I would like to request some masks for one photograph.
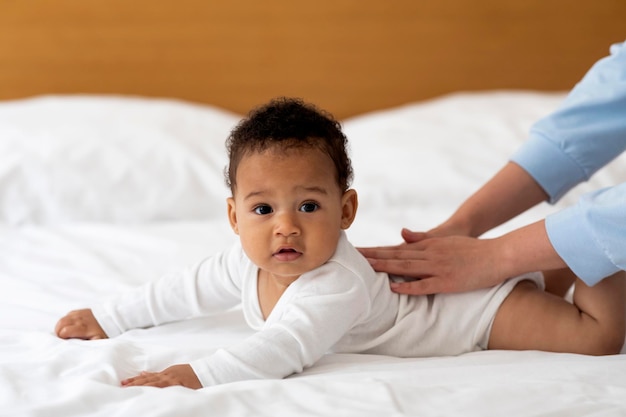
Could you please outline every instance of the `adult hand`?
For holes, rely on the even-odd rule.
[[[565,268],[567,265],[554,249],[548,237],[545,227],[545,221],[541,220],[493,239],[479,239],[466,236],[427,237],[413,242],[391,247],[367,248],[359,249],[377,271],[413,278],[422,278],[417,281],[392,284],[392,290],[401,293],[420,295],[434,293],[467,291],[496,285],[511,277],[528,272]]]
[[[499,246],[494,240],[488,239],[484,240],[462,236],[429,237],[429,233],[418,233],[403,230],[403,236],[407,242],[396,246],[368,248],[359,248],[360,252],[366,257],[375,270],[409,278],[416,278],[417,280],[400,283],[391,283],[393,292],[418,295],[467,291],[492,286],[504,281],[507,277],[500,267],[498,250]]]
[[[75,338],[91,340],[107,338],[106,334],[97,321],[92,313],[91,309],[82,309],[69,312],[68,314],[59,320],[55,327],[55,332],[57,336],[64,339]]]
[[[195,373],[189,364],[171,366],[160,372],[142,372],[137,376],[123,380],[120,384],[125,387],[136,386],[147,386],[160,387],[160,388],[177,385],[183,386],[187,388],[196,389],[203,388]]]

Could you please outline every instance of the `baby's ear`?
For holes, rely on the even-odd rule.
[[[233,197],[229,197],[228,199],[227,197],[227,205],[228,217],[231,227],[235,234],[239,234],[238,229],[236,212],[235,201]]]
[[[358,206],[358,198],[357,193],[354,189],[349,189],[343,194],[342,199],[342,210],[341,229],[348,229],[351,225],[355,218]]]

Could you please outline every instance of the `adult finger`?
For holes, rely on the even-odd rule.
[[[404,282],[395,282],[389,283],[392,291],[400,294],[415,295],[426,295],[438,293],[450,292],[450,289],[446,287],[445,282],[439,278],[429,277],[430,278],[425,278],[414,281]]]
[[[416,259],[368,259],[373,269],[378,272],[385,272],[392,275],[405,276],[415,278],[423,278],[432,275],[433,272],[429,261]]]
[[[406,243],[402,243],[402,244],[391,246],[364,247],[357,247],[357,249],[363,256],[368,257],[376,257],[381,256],[386,253],[400,250],[405,247]]]
[[[405,246],[401,248],[397,248],[392,250],[369,250],[365,256],[367,259],[384,260],[423,260],[427,259],[423,248],[416,243],[409,246]]]
[[[421,241],[430,237],[428,233],[424,232],[414,232],[408,229],[404,228],[403,228],[401,232],[402,237],[406,243],[415,243]]]

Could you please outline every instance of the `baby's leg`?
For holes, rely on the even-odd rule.
[[[620,353],[626,332],[626,273],[620,272],[591,287],[576,279],[572,305],[561,297],[539,290],[531,281],[523,281],[518,284],[501,305],[494,320],[489,341],[489,349],[529,350],[538,350],[598,355]]]
[[[561,297],[564,297],[575,282],[577,278],[573,272],[568,268],[563,269],[546,271],[543,272],[545,285],[545,291]]]

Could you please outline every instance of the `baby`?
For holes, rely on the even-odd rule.
[[[356,191],[349,188],[353,173],[346,149],[348,141],[333,117],[297,99],[277,99],[251,112],[233,131],[227,141],[229,160],[225,179],[233,194],[227,201],[229,223],[240,239],[237,245],[178,274],[168,275],[101,305],[69,313],[58,322],[55,330],[59,337],[91,339],[113,337],[133,328],[147,327],[204,315],[241,304],[246,322],[258,332],[245,340],[188,364],[175,365],[159,372],[145,372],[122,381],[123,386],[145,385],[162,387],[176,385],[197,388],[246,379],[282,378],[312,365],[328,352],[365,353],[409,357],[455,355],[488,348],[511,349],[538,349],[600,354],[618,352],[624,339],[624,279],[605,279],[605,286],[577,288],[573,305],[544,291],[541,273],[512,278],[498,287],[466,293],[417,296],[397,295],[390,290],[388,275],[374,272],[364,257],[348,242],[344,230],[349,228],[355,217],[358,204]],[[619,293],[607,301],[606,292]]]

